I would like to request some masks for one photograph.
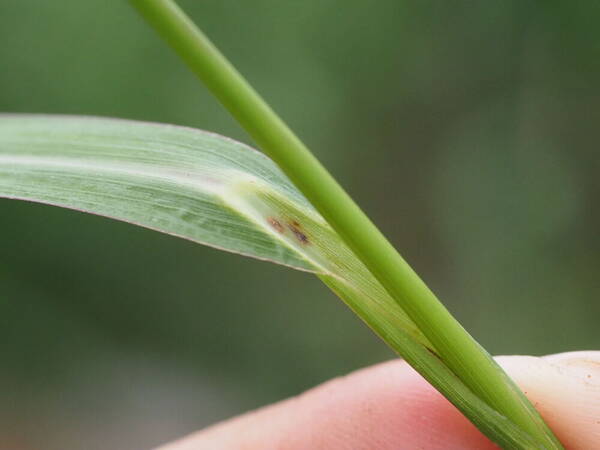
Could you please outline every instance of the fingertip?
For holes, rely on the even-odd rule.
[[[404,362],[396,360],[374,366],[328,382],[299,396],[212,427],[167,447],[162,450],[229,449],[277,449],[296,450],[309,448],[315,450],[325,449],[348,450],[419,448],[430,450],[473,449],[491,449],[496,447],[419,375]],[[498,357],[498,361],[524,391],[568,450],[588,450],[600,447],[600,352],[573,352],[545,357],[517,356]]]
[[[588,352],[572,352],[542,357],[520,356],[508,356],[496,358],[525,393],[563,444],[570,450],[585,450],[600,448],[600,352],[590,351]]]
[[[191,450],[207,448],[230,449],[250,449],[323,450],[327,449],[346,450],[395,450],[399,448],[436,450],[491,449],[496,447],[404,361],[396,360],[374,366],[328,382],[299,396],[240,417],[210,428],[162,449],[167,450]]]

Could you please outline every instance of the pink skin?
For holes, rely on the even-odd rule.
[[[301,395],[221,423],[160,448],[160,450],[198,450],[202,449],[243,450],[268,449],[287,450],[373,450],[423,449],[427,450],[478,449],[484,450],[497,448],[407,364],[397,360],[377,365],[328,382]],[[571,352],[547,357],[509,356],[496,358],[499,362],[522,388],[566,447],[571,450],[587,450],[600,449],[600,352]]]

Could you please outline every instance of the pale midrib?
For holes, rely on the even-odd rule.
[[[178,185],[219,196],[226,190],[226,181],[216,178],[212,180],[204,179],[195,179],[191,176],[172,169],[167,170],[163,169],[157,171],[155,166],[149,166],[128,164],[116,165],[100,160],[89,160],[83,161],[72,158],[40,157],[16,155],[0,155],[0,169],[9,166],[25,166],[29,169],[37,170],[59,169],[63,170],[68,169],[74,172],[101,173],[118,176],[144,178]]]

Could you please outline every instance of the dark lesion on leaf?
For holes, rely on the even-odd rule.
[[[437,352],[430,348],[426,346],[424,346],[427,351],[435,357],[440,360],[442,360],[440,356]]]
[[[273,217],[269,217],[268,216],[267,221],[271,227],[277,231],[277,232],[282,233],[284,232],[284,228],[280,221]]]
[[[300,243],[304,245],[308,245],[310,242],[307,235],[302,230],[301,224],[294,220],[288,223],[288,227],[292,232],[296,238]]]
[[[293,234],[296,239],[303,245],[308,245],[310,242],[308,237],[306,233],[302,230],[302,226],[299,222],[295,220],[287,221],[281,221],[274,217],[267,217],[267,222],[273,229],[279,233],[283,234],[285,232],[285,228],[282,222],[286,222],[285,223],[287,227]]]

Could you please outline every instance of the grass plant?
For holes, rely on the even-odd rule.
[[[120,120],[63,116],[0,115],[0,196],[57,205],[118,219],[207,245],[315,273],[391,347],[403,357],[489,437],[506,448],[531,448],[558,449],[562,446],[521,391],[486,352],[456,320],[316,158],[180,8],[172,0],[130,0],[148,22],[152,25],[230,112],[268,157],[226,137],[187,128]]]

